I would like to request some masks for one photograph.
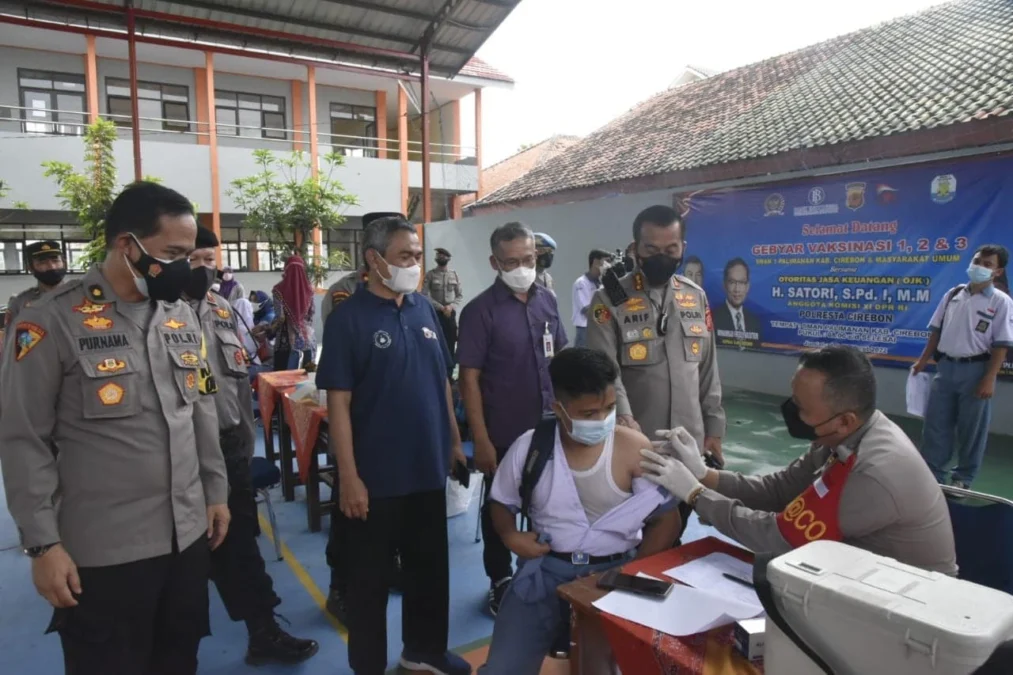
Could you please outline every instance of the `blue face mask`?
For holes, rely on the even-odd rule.
[[[979,265],[971,264],[967,270],[967,274],[970,281],[975,284],[980,284],[988,282],[992,280],[992,275],[993,271],[990,269]]]
[[[616,420],[616,413],[614,409],[604,420],[573,420],[560,405],[560,409],[570,422],[571,428],[569,432],[570,437],[578,443],[588,446],[595,446],[605,441],[614,431]]]

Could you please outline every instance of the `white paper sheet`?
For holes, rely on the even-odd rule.
[[[726,573],[751,583],[752,577],[752,565],[724,553],[714,553],[665,571],[665,575],[700,590],[734,600],[754,609],[753,616],[762,612],[762,606],[754,589],[723,577]]]
[[[909,371],[909,375],[906,387],[906,404],[907,412],[912,415],[923,418],[928,404],[929,395],[931,387],[931,374],[923,372],[916,375]]]
[[[620,591],[613,591],[592,604],[600,610],[673,636],[693,635],[746,618],[756,617],[757,611],[751,606],[677,583],[666,598],[659,600]]]

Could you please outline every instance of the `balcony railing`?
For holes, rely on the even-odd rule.
[[[26,137],[81,136],[88,125],[87,114],[79,111],[0,105],[0,132],[20,133]],[[218,133],[218,141],[244,141],[267,149],[280,150],[297,149],[309,151],[310,145],[308,129],[284,129],[230,124],[218,122],[215,129],[227,128],[237,132],[233,134]],[[388,158],[397,159],[399,155],[399,142],[397,138],[380,139],[376,137],[329,133],[318,131],[317,140],[321,154],[331,150],[350,157],[378,157],[381,145],[385,150]],[[139,117],[142,136],[150,139],[161,137],[183,137],[206,138],[210,136],[206,123],[187,120],[146,117]],[[474,164],[475,147],[444,143],[430,143],[430,161],[434,163],[455,163]],[[422,141],[408,139],[407,144],[409,161],[421,161]],[[130,116],[103,114],[103,118],[117,123],[120,128],[129,133]],[[186,129],[163,128],[167,124],[180,126],[187,125]],[[43,115],[44,118],[33,119],[33,115]],[[254,130],[258,135],[244,134]]]

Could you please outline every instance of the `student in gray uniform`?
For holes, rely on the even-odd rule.
[[[196,241],[196,249],[190,254],[191,278],[184,295],[196,313],[207,342],[207,358],[217,389],[213,396],[218,415],[219,438],[226,465],[229,485],[228,505],[232,517],[229,536],[211,555],[211,575],[231,619],[245,622],[249,633],[247,664],[256,665],[273,662],[298,663],[311,657],[319,650],[316,641],[296,639],[282,630],[274,619],[274,608],[280,604],[256,540],[258,532],[258,514],[250,470],[255,444],[252,391],[248,379],[248,358],[238,333],[237,314],[225,298],[209,291],[215,272],[217,237],[211,230],[199,226]]]
[[[811,449],[782,471],[760,477],[707,469],[692,436],[682,428],[658,433],[666,438],[655,445],[656,451],[643,450],[645,477],[669,490],[675,496],[695,508],[701,519],[754,551],[781,554],[815,540],[828,539],[842,542],[925,569],[952,575],[957,573],[955,547],[948,507],[936,481],[906,434],[876,408],[876,379],[868,357],[853,347],[839,346],[803,354],[792,382],[792,397],[782,404],[782,414],[790,436],[812,441]]]
[[[33,243],[27,246],[24,251],[26,266],[36,279],[38,283],[17,295],[10,301],[5,318],[5,325],[10,325],[22,309],[30,305],[42,296],[62,283],[67,271],[63,252],[60,243],[52,240]]]
[[[50,630],[60,633],[67,673],[78,675],[194,675],[199,641],[209,633],[208,602],[209,552],[224,541],[229,525],[226,469],[220,448],[214,400],[201,394],[207,391],[207,365],[201,355],[204,342],[196,314],[180,298],[191,277],[188,254],[193,250],[197,228],[191,202],[179,193],[157,184],[141,182],[127,187],[112,204],[105,219],[106,261],[80,278],[63,285],[22,311],[13,325],[13,348],[5,352],[0,387],[4,405],[0,422],[0,459],[9,509],[17,525],[38,592],[55,608]]]
[[[939,483],[947,483],[950,478],[949,464],[955,452],[958,461],[952,472],[952,485],[968,489],[977,475],[985,452],[997,377],[1013,343],[1013,300],[995,285],[994,280],[1002,275],[1008,263],[1009,251],[1001,245],[985,245],[977,250],[967,271],[969,283],[949,289],[930,320],[930,337],[919,360],[912,369],[915,374],[922,372],[933,357],[937,362],[937,373],[933,380],[924,421],[921,452]]]

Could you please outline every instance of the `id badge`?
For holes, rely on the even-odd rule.
[[[545,358],[554,358],[554,342],[553,337],[550,333],[543,334],[543,349]]]
[[[582,552],[572,552],[571,555],[571,564],[576,565],[585,565],[589,564],[589,554]]]

